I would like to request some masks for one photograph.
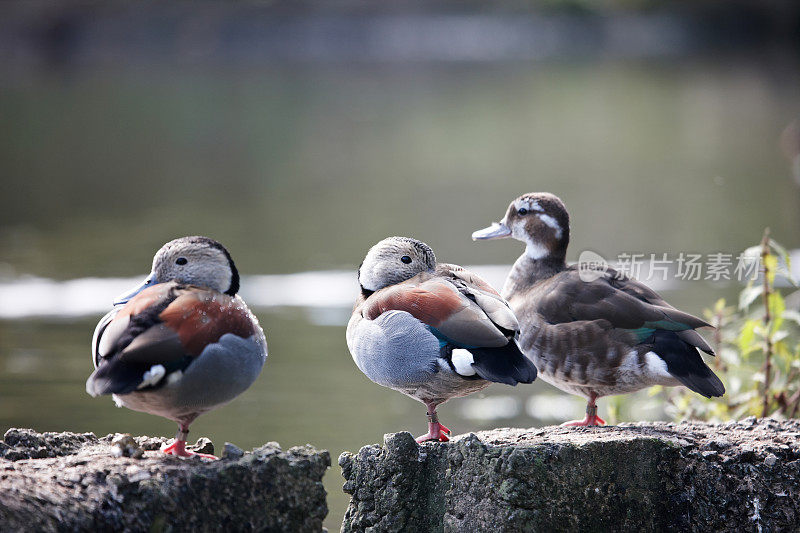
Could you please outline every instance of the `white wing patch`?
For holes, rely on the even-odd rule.
[[[471,353],[464,349],[453,349],[451,356],[451,360],[456,371],[459,375],[467,377],[475,375],[476,372],[472,365],[474,363],[474,359]]]
[[[183,375],[183,371],[177,370],[173,372],[167,377],[167,383],[168,385],[172,385],[181,379]]]
[[[647,368],[650,373],[655,376],[672,378],[673,377],[668,371],[666,362],[654,352],[650,351],[645,354],[645,359]]]
[[[130,317],[126,316],[119,319],[114,319],[120,308],[115,308],[105,315],[98,324],[94,334],[93,345],[97,350],[96,355],[103,357],[109,356],[114,345],[128,326],[130,321]],[[106,326],[101,336],[100,329]]]
[[[138,385],[137,389],[141,389],[146,387],[155,385],[165,376],[166,372],[165,367],[162,365],[159,364],[152,366],[149,370],[144,373],[142,383]]]

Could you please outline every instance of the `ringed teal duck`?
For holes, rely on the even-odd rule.
[[[502,292],[519,320],[521,328],[520,348],[535,364],[542,379],[567,392],[585,397],[588,402],[585,420],[565,423],[565,425],[596,425],[605,423],[597,414],[596,399],[603,396],[628,393],[654,385],[683,385],[706,397],[722,396],[725,390],[721,381],[703,361],[697,348],[713,356],[713,350],[694,329],[710,325],[702,320],[673,307],[647,286],[611,268],[596,267],[589,275],[581,274],[576,265],[566,266],[565,259],[569,238],[569,217],[564,203],[555,195],[548,193],[529,193],[514,199],[501,222],[473,233],[473,240],[493,239],[510,237],[526,243],[526,250],[513,265]]]
[[[463,396],[487,387],[491,381],[513,385],[535,381],[536,369],[521,353],[515,341],[519,331],[517,320],[507,304],[493,288],[477,276],[459,266],[436,262],[434,253],[427,244],[407,237],[390,237],[379,242],[370,249],[358,271],[358,278],[361,290],[347,328],[347,344],[357,367],[374,382],[407,395],[427,405],[428,433],[418,438],[418,442],[430,440],[447,441],[450,430],[439,422],[436,407],[451,398]]]
[[[266,340],[257,320],[237,293],[239,286],[238,271],[228,251],[218,242],[206,237],[182,237],[165,244],[154,256],[151,273],[143,283],[114,302],[115,306],[97,325],[92,342],[92,353],[95,370],[87,380],[86,391],[93,396],[112,394],[118,406],[161,416],[176,422],[179,428],[174,442],[162,449],[164,453],[184,457],[196,455],[215,457],[191,452],[185,449],[190,424],[200,415],[229,402],[248,388],[259,375],[267,356]]]

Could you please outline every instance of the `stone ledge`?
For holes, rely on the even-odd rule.
[[[339,459],[345,480],[344,491],[352,496],[341,531],[599,531],[680,530],[703,531],[754,530],[773,531],[794,530],[800,522],[800,422],[750,419],[724,424],[693,423],[645,423],[596,428],[567,428],[501,429],[456,437],[450,443],[427,443],[419,447],[409,433],[386,434],[384,446],[365,446],[357,454],[343,453]]]
[[[169,439],[143,437],[120,439],[113,445],[114,435],[98,439],[94,434],[52,433],[39,434],[31,430],[9,429],[0,445],[0,518],[3,531],[75,531],[80,530],[157,531],[320,531],[327,512],[322,478],[330,463],[329,453],[309,446],[295,447],[283,452],[277,443],[272,442],[246,453],[228,444],[222,459],[217,461],[194,458],[186,460],[165,455],[156,450]],[[207,451],[211,441],[201,440]]]

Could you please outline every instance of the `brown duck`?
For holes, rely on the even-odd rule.
[[[698,349],[714,356],[713,350],[694,329],[710,325],[700,319],[674,308],[648,287],[611,268],[567,266],[565,260],[569,237],[569,216],[563,202],[551,193],[528,193],[514,200],[501,221],[472,234],[473,240],[511,237],[526,243],[526,251],[515,263],[505,283],[503,294],[518,318],[521,331],[519,344],[524,354],[533,361],[542,379],[567,392],[585,397],[588,401],[585,419],[566,425],[596,425],[605,423],[597,414],[596,401],[599,397],[633,392],[654,385],[683,385],[706,397],[722,396],[725,391],[724,385],[704,362]]]

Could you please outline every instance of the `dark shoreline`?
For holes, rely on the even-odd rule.
[[[569,8],[536,10],[476,4],[459,5],[443,2],[426,5],[414,2],[382,8],[355,3],[332,8],[311,2],[298,5],[274,4],[192,2],[94,5],[83,2],[7,2],[0,6],[0,64],[10,67],[29,65],[60,67],[117,65],[121,62],[154,65],[248,65],[294,63],[474,63],[587,59],[679,59],[699,55],[736,54],[797,56],[800,51],[800,3],[779,1],[764,5],[758,2],[665,3],[635,10],[609,9],[594,11]]]

